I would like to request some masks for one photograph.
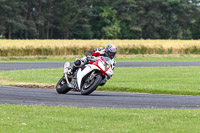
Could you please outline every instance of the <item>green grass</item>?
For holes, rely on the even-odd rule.
[[[141,56],[134,56],[126,57],[128,56],[123,57],[123,56],[116,58],[115,58],[117,62],[150,62],[155,61],[162,62],[167,61],[171,62],[176,61],[200,61],[200,57],[198,56],[188,56],[184,55],[172,56],[159,56],[161,57],[153,56],[145,56],[139,55]],[[68,61],[73,62],[76,58],[80,58],[83,57],[79,55],[79,56],[74,57],[70,57],[64,56],[66,57],[60,56],[61,57],[57,56],[56,57],[50,56],[42,56],[20,57],[2,57],[0,58],[0,62],[66,62]]]
[[[109,91],[116,91],[133,92],[148,93],[167,94],[171,94],[194,95],[200,95],[200,67],[148,67],[144,68],[116,68],[114,71],[114,75],[112,79],[108,81],[106,85],[98,88],[98,90]],[[22,82],[26,83],[30,83],[50,84],[55,85],[60,78],[63,74],[63,69],[39,69],[37,70],[28,70],[6,71],[0,71],[0,80],[5,81],[0,83],[2,85],[16,84]]]
[[[200,61],[200,57],[183,57],[185,56],[181,57],[144,57],[138,56],[140,57],[125,58],[116,58],[116,61],[121,62],[183,62],[187,61],[185,62],[194,61]]]
[[[47,56],[39,57],[41,56],[37,57],[36,56],[34,57],[4,57],[0,58],[0,62],[72,62],[77,58],[71,57],[68,58],[64,57],[56,57],[58,58],[52,57],[45,57]]]
[[[38,133],[51,133],[60,132],[64,133],[79,132],[91,132],[100,133],[104,132],[111,133],[119,133],[123,132],[138,133],[152,133],[181,132],[195,133],[200,131],[200,110],[192,110],[160,109],[111,109],[89,108],[60,107],[35,106],[5,105],[0,105],[0,133],[12,133],[16,132],[21,133],[33,132]]]
[[[118,91],[136,92],[147,93],[168,94],[172,94],[193,95],[200,95],[200,67],[148,67],[144,68],[117,68],[114,75],[113,79],[108,82],[107,86],[100,88],[100,90],[106,90],[106,89]]]

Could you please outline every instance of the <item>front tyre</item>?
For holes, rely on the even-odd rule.
[[[102,76],[99,74],[93,74],[91,75],[90,75],[83,85],[81,90],[81,94],[83,95],[87,95],[91,94],[95,89],[96,91],[96,89],[100,83],[102,79]]]
[[[65,76],[63,76],[58,82],[56,86],[56,89],[57,93],[61,94],[65,94],[71,90],[71,89],[68,85],[66,81]]]

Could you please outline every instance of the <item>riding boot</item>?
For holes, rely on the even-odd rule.
[[[73,74],[76,70],[77,69],[75,65],[72,65],[71,71]]]
[[[81,63],[80,59],[77,59],[74,63],[71,68],[71,70],[69,70],[68,74],[72,75],[77,69],[77,66],[78,68],[81,64]]]

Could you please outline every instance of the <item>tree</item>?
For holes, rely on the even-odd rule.
[[[21,10],[19,9],[20,3],[14,0],[11,0],[7,1],[1,0],[0,3],[0,11],[1,9],[0,17],[1,15],[0,20],[1,20],[0,23],[1,24],[0,29],[1,30],[0,33],[4,36],[6,32],[7,34],[7,38],[11,39],[12,38],[12,34],[17,32],[19,29],[23,29],[24,27],[23,23],[23,19],[21,15],[20,16]]]
[[[2,37],[2,39],[4,35],[5,36],[6,31],[6,27],[5,22],[6,24],[5,20],[6,16],[5,9],[6,8],[5,5],[5,1],[4,0],[0,0],[0,34]]]
[[[78,12],[77,10],[78,17],[75,27],[74,32],[73,34],[74,38],[91,39],[93,36],[93,34],[90,23],[91,19],[92,15],[93,17],[92,10],[91,4],[93,4],[87,0],[77,0],[78,6]]]
[[[63,1],[58,1],[56,4],[56,15],[55,20],[56,18],[55,22],[57,25],[56,27],[58,31],[60,31],[62,33],[62,37],[66,39],[68,39],[72,37],[74,28],[75,28],[76,23],[78,20],[78,16],[79,16],[78,12],[77,8],[78,10],[78,5],[76,1],[72,0],[61,0]]]
[[[54,0],[48,0],[46,3],[46,5],[43,12],[45,13],[44,16],[45,20],[44,24],[44,28],[46,31],[46,38],[44,35],[44,38],[48,39],[53,37],[53,28],[55,25],[53,24],[54,18],[54,7],[55,9],[54,4]]]
[[[21,15],[23,18],[24,28],[20,30],[24,30],[24,38],[27,39],[36,38],[37,36],[37,32],[36,17],[37,8],[36,8],[38,3],[36,2],[38,1],[36,1],[20,0],[20,8],[22,11]]]
[[[199,39],[200,11],[200,0],[102,0],[36,0],[32,1],[28,0],[0,0],[0,34],[1,38],[34,39],[36,38],[41,39],[49,39],[53,38],[58,39],[74,39],[72,38],[81,39],[103,39],[101,38],[112,39],[116,38],[123,39],[141,39],[139,38],[148,39]]]
[[[120,22],[116,17],[117,11],[112,9],[113,8],[108,7],[104,7],[103,12],[98,15],[100,16],[103,26],[101,30],[102,32],[102,37],[108,39],[113,39],[118,38],[118,37],[120,34],[121,29],[120,26]]]

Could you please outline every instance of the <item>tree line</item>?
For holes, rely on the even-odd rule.
[[[17,39],[200,39],[200,0],[0,0],[0,38]]]

